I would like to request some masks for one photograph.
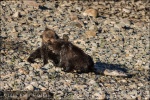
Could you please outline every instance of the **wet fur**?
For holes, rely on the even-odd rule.
[[[53,53],[52,53],[52,51],[49,50],[49,51],[47,51],[47,53],[44,54],[44,53],[41,53],[41,52],[44,52],[44,50],[41,49],[44,49],[44,47],[40,47],[35,50],[34,52],[31,53],[28,59],[27,59],[28,62],[33,63],[35,62],[35,59],[37,59],[37,58],[41,59],[42,58],[44,63],[44,65],[48,63],[48,59],[52,60],[54,65],[57,66],[59,62],[59,56]],[[44,56],[45,56],[45,59],[44,59]],[[42,56],[42,55],[44,55]],[[45,51],[46,51],[46,50]],[[46,56],[45,56],[46,55]]]
[[[78,73],[84,73],[93,72],[94,70],[94,63],[92,59],[89,55],[85,54],[84,51],[79,48],[71,43],[71,42],[66,41],[62,40],[58,40],[54,41],[51,41],[48,46],[49,49],[55,54],[60,56],[59,62],[58,66],[63,68],[65,72],[73,72],[74,70]]]
[[[28,62],[33,63],[36,58],[42,58],[43,60],[44,65],[48,63],[48,59],[52,60],[54,65],[57,66],[62,67],[65,72],[73,72],[75,69],[77,73],[82,73],[93,72],[94,70],[94,63],[91,57],[83,52],[81,49],[74,45],[70,42],[68,41],[68,37],[67,35],[63,35],[63,39],[59,39],[59,38],[55,32],[53,30],[49,29],[45,29],[45,30],[42,34],[41,39],[42,37],[42,45],[41,47],[36,49],[33,53],[32,52],[29,58],[28,57]]]
[[[43,64],[44,62],[43,66],[44,65],[48,63],[48,59],[52,60],[54,65],[56,65],[56,67],[59,62],[59,55],[52,53],[52,51],[48,49],[48,45],[47,47],[48,43],[48,41],[52,40],[56,40],[60,38],[58,36],[53,30],[46,28],[44,32],[43,32],[41,36],[42,40],[42,46],[38,48],[32,53],[30,55],[28,59],[27,60],[28,62],[33,63],[35,62],[33,61],[37,58],[42,58],[43,60]]]

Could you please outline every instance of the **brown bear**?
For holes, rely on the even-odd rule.
[[[32,53],[30,55],[28,59],[27,60],[28,62],[33,63],[35,62],[33,61],[37,58],[42,58],[43,60],[43,64],[44,62],[43,66],[44,65],[48,63],[48,58],[53,61],[54,65],[58,66],[57,65],[59,62],[59,55],[55,54],[49,49],[46,47],[48,47],[48,43],[51,39],[51,41],[54,40],[58,40],[59,38],[57,34],[51,29],[46,28],[42,34],[41,36],[42,40],[42,46],[38,48]],[[67,35],[63,35],[63,37],[64,41],[68,41],[68,37]],[[61,38],[60,40],[62,40]]]
[[[78,47],[72,44],[71,42],[63,40],[57,40],[53,39],[49,41],[48,49],[52,51],[54,54],[59,55],[60,59],[59,57],[59,62],[58,66],[63,68],[65,72],[73,72],[74,70],[78,73],[83,73],[94,72],[94,64],[93,59],[82,50]]]

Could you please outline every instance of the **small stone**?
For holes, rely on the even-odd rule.
[[[150,64],[148,63],[147,62],[143,68],[146,70],[149,70],[150,68]]]
[[[94,85],[92,84],[96,84],[97,83],[93,80],[90,80],[89,84]]]
[[[82,6],[76,6],[75,8],[79,11],[83,10],[82,9]]]
[[[110,19],[106,19],[103,23],[105,25],[107,25],[111,23],[111,20]]]
[[[93,31],[97,31],[98,29],[96,25],[91,25],[89,28],[89,30]]]
[[[13,77],[15,76],[15,72],[13,72],[10,74],[2,75],[1,73],[1,78],[3,79]]]
[[[30,76],[35,76],[34,70],[33,72],[32,69],[29,73]]]
[[[30,84],[34,86],[34,87],[38,87],[38,83],[36,82],[31,82]]]
[[[127,74],[121,71],[117,70],[109,70],[107,68],[104,72],[105,75],[116,76],[127,76]]]
[[[87,9],[89,10],[85,10],[83,13],[84,16],[91,16],[95,18],[96,18],[98,13],[97,10],[93,9]]]
[[[31,67],[27,68],[31,71],[33,70],[33,67]]]
[[[43,75],[44,71],[41,69],[37,69],[37,72],[39,72],[40,76]],[[50,69],[49,68],[49,70],[50,70]]]
[[[135,88],[136,90],[137,86],[136,84],[131,84],[129,87],[129,88],[134,89]]]
[[[127,13],[130,13],[130,10],[125,8],[123,8],[123,11]]]
[[[124,83],[128,82],[124,79],[120,80],[120,81]]]
[[[1,88],[0,89],[3,90],[4,89],[5,83],[1,81],[0,82]]]
[[[80,28],[83,26],[79,23],[75,21],[73,22],[71,22],[70,25],[74,27],[74,26]]]
[[[139,94],[137,97],[137,100],[142,100],[142,98]]]
[[[22,97],[22,100],[27,100],[28,98],[28,94],[23,94],[25,95],[22,95],[21,99]]]
[[[37,8],[39,7],[39,4],[35,2],[37,1],[31,1],[27,0],[26,2],[26,0],[22,2],[25,2],[23,3],[29,6],[33,6]]]
[[[31,85],[26,86],[25,89],[33,91],[34,89],[33,85],[29,84]]]
[[[32,81],[32,77],[28,75],[26,75],[26,80],[28,81]]]
[[[143,61],[140,60],[142,59],[138,59],[135,65],[137,65],[141,66],[143,62]]]
[[[119,25],[123,27],[124,26],[130,26],[131,23],[130,22],[127,18],[123,18],[122,20],[121,18]]]
[[[48,89],[44,87],[45,86],[39,85],[39,89],[40,87],[41,91],[44,91]]]
[[[64,93],[63,92],[59,90],[59,92],[58,90],[56,95],[60,96],[60,97],[64,95]]]
[[[46,11],[41,12],[43,13],[45,17],[49,17],[50,16],[50,12],[46,10]]]
[[[120,23],[118,24],[114,24],[114,29],[115,31],[118,30],[120,31],[124,25],[125,24]]]
[[[142,87],[143,85],[144,87],[143,83],[138,83],[138,86]]]
[[[71,12],[70,17],[70,18],[72,21],[77,20],[78,20],[78,18],[76,14],[72,14]]]
[[[91,37],[97,36],[96,35],[96,31],[94,31],[88,30],[90,31],[86,31],[86,33],[85,33],[88,38]]]
[[[113,54],[114,57],[118,56],[116,55],[118,54]]]
[[[24,11],[20,11],[20,15],[23,16],[27,15],[26,14],[26,12]]]
[[[45,65],[41,68],[43,68],[48,69],[54,65],[51,63],[49,63]]]
[[[79,85],[75,84],[73,87],[77,89],[82,89],[82,90],[87,86],[85,85],[81,85],[77,84]]]
[[[13,16],[14,17],[16,18],[20,16],[19,15],[20,13],[18,11],[14,13]]]
[[[10,88],[8,84],[6,83],[3,88],[6,90]]]
[[[130,95],[126,94],[124,94],[124,98],[132,100],[130,99],[132,99]]]
[[[95,93],[94,96],[95,98],[100,100],[104,100],[106,96],[105,95],[104,93],[100,94],[102,93]]]
[[[38,69],[42,67],[42,65],[41,64],[37,64],[35,63],[30,65],[35,69]]]
[[[41,77],[42,79],[47,80],[49,78],[47,74],[43,74]]]
[[[134,27],[144,27],[144,23],[140,22],[136,22],[135,24],[134,22]]]
[[[41,25],[35,22],[33,22],[32,25],[36,27],[39,27]]]
[[[17,37],[18,39],[18,32],[16,32],[16,31],[13,27],[12,32],[12,33],[8,35],[11,37],[16,39]]]
[[[1,32],[1,36],[3,37],[7,37],[6,33],[5,32]]]
[[[27,74],[29,73],[25,70],[21,68],[18,70],[19,73],[27,75],[25,74]]]

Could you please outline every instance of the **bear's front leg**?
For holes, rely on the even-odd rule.
[[[44,62],[43,66],[47,64],[48,62],[48,52],[47,48],[45,44],[43,44],[41,50],[40,49],[41,55],[42,60],[43,58],[43,64]]]
[[[34,51],[34,52],[30,54],[29,58],[27,60],[28,62],[32,63],[36,62],[34,60],[37,58],[41,58],[41,51],[40,53],[41,47],[40,47],[38,48]]]

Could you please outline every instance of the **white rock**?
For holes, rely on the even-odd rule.
[[[2,37],[7,37],[6,33],[2,31],[1,34]]]
[[[19,17],[19,12],[18,11],[14,13],[13,16],[14,17],[16,18]]]
[[[27,86],[26,85],[25,89],[33,91],[31,90],[34,90],[33,84],[32,86],[31,84]]]
[[[48,88],[43,87],[45,86],[39,85],[39,89],[40,87],[41,91],[44,91]]]
[[[75,8],[79,11],[83,10],[82,9],[82,6],[76,6]]]
[[[38,83],[36,82],[31,82],[30,84],[34,86],[34,87],[38,87]]]
[[[96,84],[97,83],[93,80],[90,80],[89,84],[94,85],[92,84]]]
[[[89,30],[92,30],[97,31],[98,29],[96,25],[91,25],[89,28]]]
[[[85,35],[86,33],[86,37],[88,37],[88,38],[96,36],[96,31],[91,30],[93,31],[90,30],[86,31]]]
[[[94,96],[96,99],[104,100],[106,96],[105,95],[104,93],[100,94],[102,93],[95,93]]]
[[[106,25],[111,23],[111,21],[112,20],[108,19],[104,21],[103,24]]]
[[[124,26],[130,26],[130,21],[126,18],[122,18],[124,19],[121,19],[119,24],[123,27]]]
[[[107,68],[104,72],[105,75],[116,76],[127,76],[127,74],[121,71],[117,70],[109,70]]]
[[[28,94],[26,94],[22,96],[22,100],[27,100],[28,98]]]
[[[123,8],[123,11],[127,13],[130,13],[130,10],[125,8]]]
[[[150,68],[150,66],[149,65],[145,65],[144,68],[145,70],[149,70]]]
[[[6,84],[2,87],[6,90],[9,89],[9,85],[7,84]]]
[[[84,11],[83,14],[84,16],[88,16],[97,17],[97,13],[98,15],[97,10],[93,9],[88,9]]]

